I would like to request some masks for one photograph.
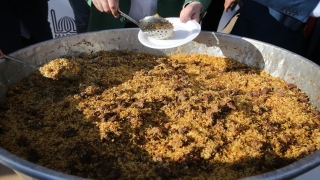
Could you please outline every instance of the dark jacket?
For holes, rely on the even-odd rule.
[[[26,28],[30,33],[35,43],[44,41],[46,40],[53,39],[49,21],[48,23],[48,0],[0,0],[0,22],[1,26],[0,31],[0,48],[3,52],[3,53],[7,54],[22,48],[21,40],[20,21],[21,20]]]
[[[283,48],[308,58],[308,51],[313,51],[314,46],[310,45],[310,40],[313,41],[313,36],[305,38],[303,33],[305,21],[316,6],[319,0],[297,0],[293,1],[287,0],[245,0],[240,14],[230,34],[251,38],[272,44]],[[320,32],[316,28],[313,32]],[[315,39],[315,42],[319,40]]]
[[[279,22],[288,27],[294,30],[298,29],[302,22],[309,17],[310,14],[319,2],[319,0],[267,0],[254,0],[257,2],[269,8],[269,11],[272,16]]]
[[[307,57],[308,58],[313,61],[319,65],[320,65],[320,18],[318,18],[313,32],[310,40],[308,52]]]

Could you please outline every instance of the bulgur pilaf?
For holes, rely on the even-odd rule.
[[[41,72],[36,72],[27,79],[13,85],[8,92],[6,100],[0,107],[0,146],[21,157],[45,167],[76,176],[95,179],[235,179],[261,174],[278,169],[302,158],[319,149],[320,135],[319,129],[320,123],[319,112],[308,102],[308,97],[293,84],[289,84],[279,78],[273,77],[261,70],[224,58],[198,54],[162,56],[124,51],[100,52],[77,57],[66,57],[53,61],[42,67]],[[68,63],[73,63],[72,71],[65,71],[64,78],[51,69],[60,69],[62,59],[68,70]]]

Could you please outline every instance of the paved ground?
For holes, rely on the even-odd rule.
[[[0,164],[0,180],[19,180],[21,179],[15,172],[8,168]]]

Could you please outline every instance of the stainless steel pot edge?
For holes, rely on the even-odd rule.
[[[210,55],[225,56],[247,64],[261,68],[265,70],[273,76],[282,78],[289,83],[294,83],[311,97],[311,101],[314,106],[320,107],[319,96],[320,78],[320,70],[319,66],[308,60],[300,56],[278,47],[258,41],[246,38],[219,33],[203,32],[193,41],[180,47],[162,50],[157,50],[148,48],[139,43],[137,37],[138,29],[122,29],[118,30],[111,30],[87,33],[51,40],[28,47],[15,52],[9,55],[18,58],[22,58],[31,63],[39,66],[52,59],[65,55],[76,55],[89,52],[95,52],[101,50],[122,50],[126,49],[138,52],[143,52],[161,55],[178,53],[201,53]],[[13,169],[35,178],[42,179],[80,179],[80,178],[57,172],[37,165],[19,158],[0,148],[0,162]],[[320,150],[290,165],[271,172],[250,177],[244,179],[248,180],[257,179],[291,179],[312,169],[320,164]],[[5,61],[0,61],[0,101],[4,98],[7,90],[12,84],[21,80],[29,76],[34,71],[17,63]],[[11,72],[13,68],[16,72]]]

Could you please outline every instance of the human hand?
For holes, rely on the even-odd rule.
[[[111,14],[116,18],[120,17],[119,16],[119,11],[118,13],[119,7],[119,0],[92,0],[93,3],[98,10],[102,12],[106,12]]]
[[[225,0],[224,7],[224,11],[227,12],[228,12],[228,9],[231,9],[233,11],[240,2],[242,0]]]
[[[186,7],[181,10],[180,15],[180,20],[182,23],[186,23],[189,20],[197,20],[195,21],[200,22],[200,15],[202,11],[203,6],[202,5],[200,2],[190,2]]]
[[[1,50],[0,51],[0,59],[4,58],[4,56]]]

